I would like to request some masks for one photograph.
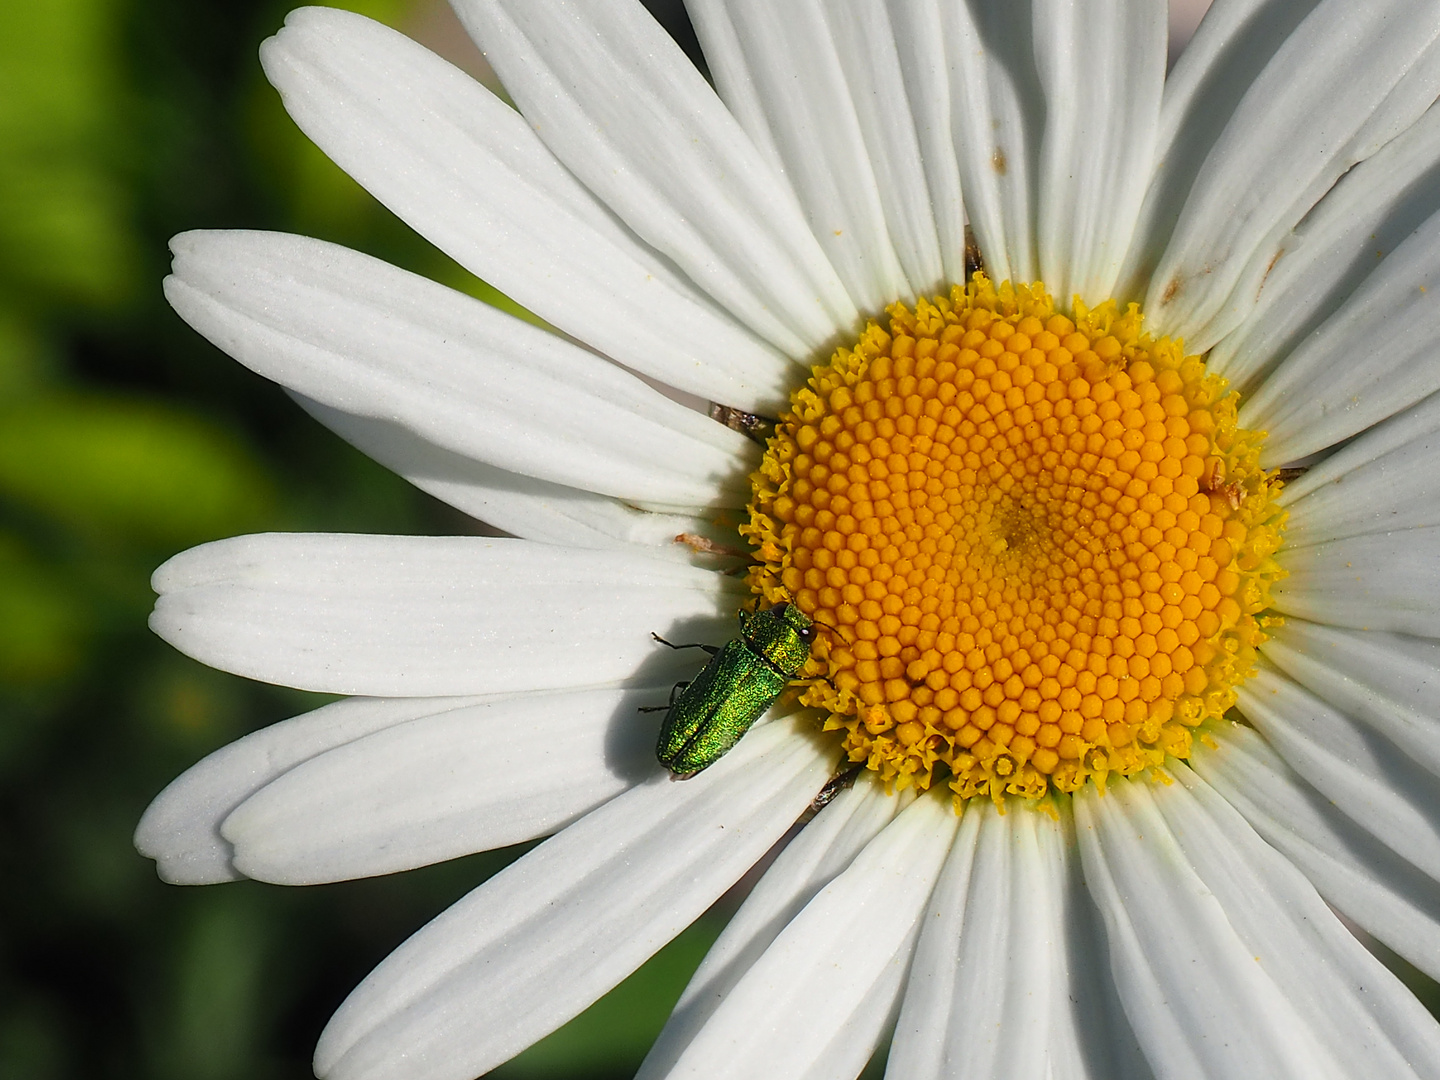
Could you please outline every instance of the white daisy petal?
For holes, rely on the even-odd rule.
[[[797,0],[779,5],[760,0],[691,0],[689,5],[703,47],[726,54],[715,70],[721,97],[729,102],[732,87],[737,87],[737,119],[762,128],[747,131],[758,145],[774,146],[786,176],[805,209],[809,226],[859,308],[877,314],[890,302],[937,288],[943,277],[929,195],[888,16],[879,0],[847,0],[825,6],[817,0]]]
[[[315,1056],[316,1073],[328,1080],[369,1080],[402,1074],[414,1080],[467,1080],[495,1066],[572,1017],[626,976],[702,912],[777,840],[825,781],[834,763],[833,751],[805,733],[809,719],[777,721],[749,734],[732,753],[701,775],[680,785],[665,777],[646,782],[588,815],[481,885],[397,949],[352,993],[323,1032]]]
[[[1440,394],[1433,394],[1419,404],[1370,429],[1310,469],[1294,483],[1286,485],[1277,501],[1289,510],[1283,538],[1288,549],[1364,534],[1440,525],[1440,489],[1434,481],[1440,466]]]
[[[1430,811],[1440,780],[1421,769],[1392,746],[1264,664],[1251,679],[1238,688],[1238,703],[1243,714],[1299,774],[1355,821],[1434,878],[1440,881],[1440,825]]]
[[[786,399],[794,370],[779,351],[726,315],[667,262],[636,239],[554,158],[520,116],[470,77],[393,30],[349,12],[307,7],[288,15],[285,28],[261,48],[262,63],[297,124],[330,157],[409,224],[463,265],[551,323],[628,366],[695,394],[752,411],[769,412]]]
[[[1318,6],[1318,0],[1279,3],[1272,0],[1216,0],[1166,79],[1155,174],[1117,296],[1143,296],[1208,153],[1212,150],[1249,88],[1304,19]],[[1435,94],[1426,97],[1425,85],[1435,77],[1433,66],[1439,58],[1432,49],[1401,81],[1371,122],[1384,134],[1370,143],[1377,147],[1428,107]],[[1264,282],[1262,305],[1286,275],[1288,261],[1304,266],[1310,256],[1296,256],[1293,240],[1283,244],[1284,259],[1274,264]],[[1261,313],[1256,309],[1230,339],[1249,332]],[[1279,328],[1287,326],[1289,312],[1275,312],[1273,304],[1266,308]],[[1219,370],[1229,349],[1211,355],[1209,362]],[[1310,232],[1317,223],[1313,215],[1304,221],[1304,231],[1318,240],[1320,234]],[[1344,267],[1326,267],[1319,274],[1343,273]],[[1360,218],[1371,210],[1355,208]],[[1333,190],[1319,206],[1335,196]]]
[[[699,43],[710,79],[727,110],[737,121],[759,154],[763,157],[777,181],[788,185],[784,162],[766,117],[765,106],[758,87],[750,78],[747,59],[734,23],[723,6],[704,0],[685,0],[686,12]]]
[[[1375,729],[1436,775],[1440,775],[1440,642],[1392,634],[1348,630],[1289,617],[1282,624],[1268,629],[1271,639],[1261,647],[1264,656],[1321,699]]]
[[[1087,788],[1076,796],[1075,807],[1087,877],[1106,916],[1113,962],[1125,1007],[1157,1073],[1214,1076],[1434,1076],[1440,1067],[1440,1030],[1413,997],[1338,921],[1303,876],[1254,833],[1236,811],[1180,762],[1172,764],[1175,783],[1165,786],[1143,781],[1114,781],[1105,797]]]
[[[1033,6],[1036,64],[1046,103],[1045,125],[1039,161],[1037,219],[1040,278],[1065,306],[1076,293],[1093,305],[1110,297],[1131,239],[1151,172],[1165,71],[1168,18],[1164,0],[1107,0],[1079,5],[1070,0],[1038,0]]]
[[[1440,151],[1440,107],[1432,107],[1417,123],[1343,177],[1285,241],[1283,254],[1266,279],[1254,309],[1242,325],[1219,342],[1206,359],[1211,370],[1228,378],[1232,387],[1246,394],[1278,361],[1294,349],[1365,280],[1374,268],[1440,207],[1440,186],[1432,172]]]
[[[183,317],[218,346],[261,374],[336,409],[397,422],[441,447],[527,476],[629,499],[683,506],[709,505],[719,499],[742,505],[759,448],[742,436],[672,401],[603,359],[476,300],[367,256],[316,240],[282,234],[230,231],[182,234],[173,239],[174,272],[165,282],[167,298]]]
[[[993,1077],[997,1080],[1047,1080],[1058,1042],[1070,1042],[1072,1005],[1065,953],[1066,837],[1061,822],[1021,805],[1002,815],[985,800],[975,800],[966,810],[960,833],[928,910],[892,1047],[886,1075],[921,1080],[951,1076]]]
[[[478,519],[521,538],[584,548],[624,548],[635,544],[656,549],[656,553],[685,557],[691,550],[675,540],[681,534],[705,535],[713,530],[708,519],[645,511],[611,498],[509,472],[441,448],[390,421],[343,412],[292,392],[291,395],[308,413],[376,461],[400,475],[420,489]]]
[[[960,169],[955,149],[950,65],[943,35],[934,30],[942,25],[941,0],[889,0],[887,7],[892,27],[900,72],[906,88],[919,146],[920,158],[930,195],[930,205],[938,238],[945,279],[955,284],[967,280],[965,222]]]
[[[967,806],[944,866],[933,890],[914,953],[911,968],[887,1063],[886,1078],[924,1080],[937,1075],[945,1062],[943,1038],[952,1020],[951,1002],[957,985],[959,954],[957,946],[965,918],[981,825],[988,820],[978,806]]]
[[[1427,54],[1440,32],[1434,0],[1379,0],[1359,6],[1347,0],[1324,0],[1287,38],[1245,92],[1204,161],[1150,283],[1144,307],[1157,332],[1184,338],[1191,351],[1206,350],[1245,318],[1286,234],[1351,166],[1368,157],[1418,118],[1434,99],[1440,72]],[[1415,67],[1430,88],[1428,100],[1405,76]]]
[[[1274,606],[1283,613],[1338,626],[1440,637],[1440,528],[1432,527],[1353,537],[1280,552],[1279,561],[1290,575],[1272,587]]]
[[[1440,1074],[1440,1027],[1409,991],[1335,918],[1302,874],[1250,829],[1236,809],[1183,763],[1176,762],[1171,770],[1178,783],[1154,792],[1154,801],[1197,873],[1214,892],[1230,922],[1317,1032],[1319,1044],[1327,1047],[1345,1067],[1347,1076],[1370,1075],[1435,1077]]]
[[[942,35],[951,65],[953,143],[958,157],[967,213],[983,255],[987,274],[994,280],[1033,281],[1038,273],[1034,219],[1034,196],[1045,107],[1044,95],[1036,73],[1029,4],[942,3],[930,32]]]
[[[455,0],[457,14],[484,51],[528,121],[558,158],[626,224],[745,324],[792,357],[803,358],[855,326],[858,312],[807,226],[790,188],[778,177],[680,49],[635,0],[596,4],[518,0]]]
[[[1064,805],[1059,809],[1066,827],[1066,922],[1062,932],[1063,964],[1068,969],[1070,1006],[1054,1012],[1050,1031],[1052,1072],[1050,1080],[1155,1080],[1155,1074],[1144,1055],[1120,999],[1111,969],[1103,918],[1087,886],[1075,836],[1072,806]]]
[[[1263,451],[1266,461],[1296,461],[1349,437],[1418,402],[1440,387],[1431,357],[1440,339],[1440,298],[1440,263],[1440,212],[1411,234],[1317,330],[1281,361],[1240,409],[1240,425],[1269,433]],[[1366,356],[1365,364],[1354,363],[1355,356]]]
[[[1165,80],[1153,174],[1116,296],[1142,298],[1206,156],[1219,137],[1244,94],[1292,32],[1320,0],[1278,3],[1271,0],[1214,0]]]
[[[903,65],[913,56],[914,43],[908,43],[902,58],[894,21],[885,0],[835,0],[822,6],[863,137],[871,168],[874,172],[889,237],[912,292],[881,297],[881,308],[898,298],[937,293],[949,282],[963,281],[963,209],[959,197],[959,181],[951,150],[950,181],[939,188],[939,198],[932,194],[930,183],[934,171],[925,160],[911,91]],[[946,262],[943,244],[947,239],[954,245],[951,261]],[[824,142],[833,145],[833,130]],[[948,219],[944,229],[937,218]]]
[[[1191,760],[1192,768],[1244,815],[1259,834],[1299,868],[1328,902],[1397,953],[1433,977],[1440,976],[1440,893],[1434,880],[1400,858],[1302,780],[1257,733],[1236,723],[1215,730],[1216,747],[1199,746]]]
[[[269,726],[215,751],[170,783],[149,805],[136,828],[134,843],[142,855],[156,860],[160,878],[174,884],[208,884],[244,877],[232,867],[232,846],[220,835],[220,823],[245,799],[300,762],[390,726],[475,703],[481,698],[349,698]]]
[[[520,540],[311,534],[265,534],[212,542],[179,554],[157,569],[151,583],[159,595],[151,627],[174,646],[211,666],[265,681],[335,693],[393,696],[512,692],[595,685],[670,672],[675,654],[651,641],[650,632],[720,641],[730,638],[739,585],[719,574],[637,552],[569,550]]]
[[[1317,1044],[1312,1031],[1235,931],[1215,895],[1197,875],[1144,788],[1112,780],[1105,797],[1088,787],[1074,796],[1075,821],[1087,883],[1105,919],[1112,968],[1124,1007],[1153,1067],[1159,1076],[1343,1077],[1338,1064]]]
[[[1434,214],[1397,247],[1334,313],[1276,367],[1240,409],[1241,426],[1262,428],[1270,433],[1264,452],[1270,461],[1294,461],[1341,441],[1419,401],[1438,387],[1429,358],[1440,336],[1440,314],[1428,292],[1440,283],[1440,261],[1434,253],[1440,238],[1440,213]],[[1364,365],[1353,363],[1356,354],[1368,357]]]
[[[1287,481],[1276,499],[1280,506],[1292,507],[1328,485],[1339,482],[1348,474],[1410,444],[1424,439],[1440,427],[1440,395],[1432,395],[1414,406],[1379,423],[1303,470],[1299,475]],[[1290,525],[1287,521],[1286,536],[1288,545]]]
[[[234,867],[251,878],[289,885],[312,884],[395,872],[549,835],[658,770],[653,753],[659,715],[639,713],[640,706],[664,705],[667,685],[626,689],[612,688],[505,698],[392,725],[301,762],[242,802],[223,822],[220,833],[234,848]]]
[[[868,771],[849,789],[840,793],[788,844],[752,890],[700,964],[636,1075],[636,1080],[656,1080],[667,1075],[728,994],[776,938],[822,888],[847,867],[864,846],[893,818],[907,800],[886,793],[883,784]]]
[[[902,812],[782,930],[761,958],[743,975],[667,1076],[706,1078],[819,1078],[859,1075],[884,1031],[903,984],[923,911],[959,824],[948,799],[926,795]]]

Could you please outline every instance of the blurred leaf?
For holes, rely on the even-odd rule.
[[[22,395],[33,393],[53,379],[57,365],[53,345],[39,330],[32,320],[27,318],[15,307],[0,306],[0,402],[13,402]]]
[[[273,929],[268,927],[264,911],[243,891],[213,889],[193,910],[190,925],[184,929],[173,982],[174,994],[160,1044],[155,1048],[155,1077],[182,1080],[237,1080],[254,1076],[257,1050],[265,1043],[260,1034],[266,1019],[264,1003],[268,996],[263,980]]]
[[[54,1007],[32,995],[27,999],[9,1001],[0,1013],[0,1077],[23,1078],[27,1080],[59,1080],[66,1072],[65,1034],[63,1020]]]
[[[133,672],[126,690],[131,711],[141,719],[146,733],[157,739],[157,745],[182,751],[193,761],[227,740],[242,735],[255,720],[246,713],[251,704],[245,691],[246,684],[229,675],[204,666],[176,652],[167,649],[158,653],[145,668]],[[279,691],[285,695],[299,691]]]
[[[83,658],[85,643],[93,624],[87,600],[66,576],[38,561],[13,537],[0,531],[0,685],[21,686],[54,681],[70,673]]]
[[[112,397],[54,396],[29,400],[0,412],[0,494],[75,528],[107,537],[173,544],[191,543],[260,527],[270,522],[274,493],[264,469],[240,441],[214,423],[166,404]]]
[[[67,143],[96,129],[110,103],[105,99],[115,72],[106,66],[114,5],[107,0],[48,0],[44,3],[0,5],[0,129],[10,136],[25,135],[32,144]]]
[[[627,979],[576,1018],[488,1075],[500,1080],[514,1080],[614,1073],[628,1075],[638,1067],[696,968],[724,926],[722,921],[704,916],[679,935]]]
[[[119,186],[89,161],[61,160],[38,169],[34,163],[22,163],[18,168],[0,164],[0,204],[8,208],[0,218],[0,263],[8,268],[5,276],[25,291],[105,304],[121,301],[131,286],[133,248],[124,228]]]
[[[135,247],[124,188],[111,163],[121,136],[116,130],[121,88],[112,59],[115,5],[109,0],[47,0],[43,3],[0,4],[0,176],[0,281],[44,299],[52,293],[89,302],[110,303],[125,296],[132,287]]]
[[[136,856],[132,840],[135,824],[128,795],[114,791],[111,784],[82,791],[71,781],[36,809],[44,816],[36,825],[36,835],[54,855],[48,882],[65,920],[125,918],[137,910],[154,878],[152,866]],[[86,812],[76,812],[83,799]]]

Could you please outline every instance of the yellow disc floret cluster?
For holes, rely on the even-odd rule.
[[[1188,755],[1195,727],[1231,708],[1236,684],[1251,673],[1264,630],[1283,515],[1272,502],[1279,482],[1257,465],[1261,435],[1236,428],[1236,396],[1175,342],[1144,337],[1139,308],[1075,306],[1072,318],[1057,312],[1042,286],[995,286],[979,274],[946,298],[890,307],[890,333],[872,322],[854,349],[840,349],[793,397],[757,474],[746,534],[759,549],[750,584],[769,603],[791,600],[821,625],[804,700],[828,711],[827,727],[843,730],[848,754],[899,787],[925,787],[946,776],[958,796],[1039,797]]]

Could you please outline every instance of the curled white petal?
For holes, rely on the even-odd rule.
[[[1286,547],[1292,548],[1360,535],[1440,525],[1440,488],[1435,481],[1440,468],[1440,394],[1433,394],[1416,405],[1371,428],[1282,488],[1278,503],[1288,509],[1284,538]]]
[[[1263,451],[1265,461],[1284,462],[1297,460],[1333,445],[1415,404],[1440,388],[1432,358],[1440,338],[1440,214],[1436,213],[1400,244],[1323,324],[1282,360],[1240,408],[1240,425],[1269,432]],[[1364,364],[1354,362],[1357,355],[1367,358]]]
[[[633,500],[684,506],[743,503],[748,472],[758,459],[758,447],[740,435],[672,401],[602,358],[481,302],[357,252],[314,239],[275,233],[231,231],[185,233],[171,240],[175,266],[165,284],[167,299],[193,327],[251,369],[331,408],[398,423],[439,447],[538,479]]]
[[[1185,339],[1190,350],[1203,351],[1244,319],[1286,235],[1349,168],[1368,157],[1420,116],[1434,99],[1436,72],[1430,52],[1440,30],[1433,0],[1379,0],[1358,6],[1345,0],[1323,0],[1292,31],[1245,90],[1198,170],[1163,256],[1151,276],[1144,308],[1156,331]],[[1427,101],[1405,77],[1414,68],[1432,88]]]
[[[1088,790],[1076,796],[1075,805],[1087,877],[1105,914],[1113,961],[1126,1009],[1156,1073],[1196,1065],[1216,1075],[1351,1076],[1378,1072],[1399,1076],[1432,1076],[1440,1066],[1440,1029],[1413,996],[1347,931],[1301,874],[1256,835],[1236,810],[1182,763],[1176,762],[1169,786],[1143,780],[1115,781],[1105,797]]]
[[[1009,807],[1002,816],[993,805],[978,800],[967,807],[960,831],[928,910],[891,1049],[887,1077],[935,1080],[949,1076],[982,1076],[1005,1080],[1043,1080],[1050,1075],[1086,1076],[1078,1029],[1081,1011],[1096,1008],[1090,993],[1083,1004],[1073,983],[1083,973],[1071,970],[1067,920],[1070,889],[1066,830],[1061,821],[1022,805]]]
[[[334,693],[403,696],[518,692],[605,684],[654,674],[658,680],[675,668],[674,653],[653,643],[651,632],[723,641],[734,635],[731,621],[740,597],[735,583],[712,572],[633,552],[573,550],[509,539],[303,534],[264,534],[214,542],[177,555],[158,569],[151,582],[160,596],[150,620],[153,629],[178,649],[212,666],[260,680]]]
[[[1110,297],[1129,246],[1151,172],[1165,70],[1166,4],[1157,0],[1106,0],[1079,5],[1061,0],[1041,0],[1033,5],[1036,67],[1045,94],[1046,114],[1038,168],[1037,232],[1040,276],[1064,307],[1075,294],[1093,305]]]
[[[244,877],[233,867],[231,845],[220,835],[220,823],[245,799],[300,762],[390,726],[475,703],[482,698],[350,698],[260,729],[210,754],[171,782],[150,804],[137,827],[134,842],[141,854],[156,860],[160,878],[174,884],[207,884]]]
[[[1440,779],[1420,768],[1386,741],[1265,664],[1238,689],[1238,704],[1242,712],[1300,775],[1334,802],[1336,806],[1422,870],[1440,880],[1440,827],[1431,808]]]
[[[389,726],[299,763],[246,799],[227,816],[219,831],[234,849],[234,867],[251,878],[292,885],[320,883],[394,872],[546,836],[658,771],[653,752],[659,717],[638,710],[666,702],[668,686],[525,695],[471,705]]]
[[[918,147],[886,13],[879,3],[820,4],[817,0],[693,2],[689,5],[707,53],[720,56],[715,72],[722,97],[740,99],[736,114],[757,144],[773,147],[790,185],[800,198],[811,230],[858,306],[869,313],[940,284],[940,259]],[[908,281],[901,249],[907,249],[918,277]],[[920,243],[928,259],[916,260]],[[909,235],[891,236],[910,224]]]
[[[1304,5],[1254,0],[1215,0],[1165,79],[1154,169],[1117,295],[1135,298],[1142,297],[1209,151],[1218,139],[1246,91],[1310,10]]]
[[[950,65],[943,35],[933,31],[941,22],[942,3],[937,0],[890,0],[886,5],[895,37],[898,65],[906,88],[925,177],[946,280],[957,283],[967,280],[965,218],[959,162],[957,158],[953,114]],[[918,270],[914,276],[924,279]]]
[[[1088,787],[1075,795],[1075,819],[1087,883],[1104,918],[1111,962],[1121,1000],[1147,1056],[1158,1075],[1302,1077],[1339,1079],[1345,1075],[1265,968],[1256,962],[1256,951],[1235,931],[1215,894],[1197,874],[1154,805],[1149,789],[1113,780],[1103,797]]]
[[[1440,108],[1432,106],[1417,123],[1343,177],[1284,242],[1283,253],[1265,280],[1255,307],[1241,326],[1220,341],[1207,357],[1207,366],[1244,395],[1325,320],[1417,228],[1440,207],[1440,184],[1432,171],[1440,150]]]
[[[1036,182],[1045,109],[1044,94],[1036,72],[1028,5],[941,3],[934,10],[938,18],[925,29],[940,36],[950,62],[951,120],[967,215],[973,227],[990,276],[997,281],[1033,281],[1037,275],[1034,187]]]

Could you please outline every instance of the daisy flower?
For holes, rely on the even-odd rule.
[[[136,836],[168,881],[309,883],[380,874],[554,834],[415,934],[353,991],[319,1039],[316,1073],[337,1080],[467,1080],[497,1065],[586,1008],[710,906],[812,809],[821,807],[766,871],[695,975],[642,1069],[641,1077],[854,1077],[893,1029],[887,1076],[924,1077],[1440,1077],[1440,1027],[1335,913],[1433,976],[1440,976],[1440,490],[1440,293],[1440,4],[1430,0],[1218,0],[1169,77],[1161,1],[689,0],[714,89],[634,0],[455,0],[519,111],[406,38],[353,14],[302,8],[261,51],[265,71],[304,132],[415,230],[552,326],[544,330],[366,256],[301,236],[195,232],[176,237],[168,299],[197,330],[383,464],[514,538],[267,535],[224,540],[180,554],[156,571],[154,629],[183,652],[228,672],[348,698],[253,734],[199,763],[156,798]],[[807,666],[733,751],[683,783],[655,764],[656,706],[705,659],[653,641],[720,643],[737,636],[736,614],[795,604],[816,626]]]

